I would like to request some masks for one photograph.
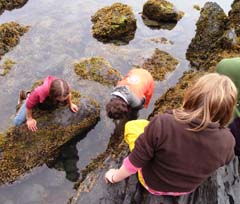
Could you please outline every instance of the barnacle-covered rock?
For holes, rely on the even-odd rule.
[[[127,43],[134,38],[136,27],[136,20],[131,8],[127,5],[119,3],[118,3],[113,4],[113,5],[105,7],[97,11],[92,17],[93,26],[92,28],[93,36],[99,40],[99,41],[108,42],[113,42],[119,40]]]
[[[167,73],[174,71],[178,63],[178,61],[169,54],[166,52],[162,51],[157,48],[154,53],[152,57],[148,59],[147,58],[142,66],[142,67],[150,72],[155,80],[164,80]]]
[[[98,82],[104,85],[113,86],[122,78],[121,73],[112,67],[109,62],[107,62],[104,58],[100,57],[94,57],[90,58],[84,58],[74,64],[74,68],[75,72],[80,78],[84,79],[93,80]]]
[[[0,184],[14,181],[18,177],[34,167],[41,165],[46,162],[57,152],[60,147],[73,138],[82,133],[85,132],[95,125],[99,118],[100,112],[99,106],[97,102],[87,97],[81,96],[76,92],[72,93],[74,103],[78,104],[79,112],[73,113],[70,111],[68,106],[63,106],[50,111],[48,110],[33,109],[33,115],[38,123],[38,129],[35,133],[28,130],[25,124],[17,127],[13,127],[0,135],[0,148],[1,152],[0,167]]]

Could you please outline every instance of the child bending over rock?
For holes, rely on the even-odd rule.
[[[138,111],[144,107],[147,108],[151,99],[153,93],[154,87],[154,81],[151,75],[147,70],[141,69],[131,69],[123,79],[117,83],[117,85],[111,93],[112,97],[110,101],[106,106],[107,116],[113,119],[121,119],[125,117],[130,118],[136,118]]]
[[[44,79],[43,84],[34,89],[31,93],[28,94],[27,98],[17,113],[13,121],[13,122],[17,127],[26,121],[26,124],[29,130],[33,131],[37,131],[37,122],[32,116],[32,109],[37,105],[53,106],[63,102],[69,103],[68,104],[71,111],[76,112],[78,111],[78,107],[74,104],[72,103],[71,98],[70,89],[69,85],[65,80],[57,78],[53,76],[48,76],[48,77]],[[24,96],[19,96],[22,97]]]

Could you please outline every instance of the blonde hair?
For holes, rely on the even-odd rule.
[[[219,122],[220,127],[225,127],[230,120],[233,114],[234,107],[237,101],[237,90],[234,84],[229,77],[217,73],[213,73],[202,76],[192,87],[187,90],[183,99],[183,104],[181,108],[173,110],[173,113],[177,121],[189,122],[195,119],[200,119],[201,121],[200,125],[196,127],[188,130],[197,132],[202,130],[206,128],[209,123],[214,122]]]

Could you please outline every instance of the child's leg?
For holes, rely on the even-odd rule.
[[[138,137],[138,136],[144,132],[144,128],[148,125],[149,121],[141,119],[142,120],[133,120],[126,123],[124,133],[124,139],[129,146],[130,151],[132,151],[134,147],[135,143],[135,141]]]
[[[26,121],[26,99],[25,102],[24,102],[19,110],[16,115],[13,121],[14,125],[17,126],[21,125],[22,124]]]

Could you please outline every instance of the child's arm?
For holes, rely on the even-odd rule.
[[[71,94],[69,94],[69,96],[67,100],[68,100],[69,107],[72,112],[77,112],[78,110],[77,104],[76,106],[73,102],[72,104],[71,98]]]
[[[107,171],[105,175],[105,179],[106,183],[116,183],[121,181],[133,174],[134,173],[129,172],[125,166],[123,165],[119,168],[121,169],[111,169]]]
[[[121,181],[126,178],[133,174],[135,174],[140,168],[137,167],[133,165],[130,161],[128,157],[127,156],[124,160],[122,165],[120,169],[111,169],[107,171],[105,175],[105,179],[106,183],[110,182],[111,183],[115,183]]]
[[[36,120],[32,118],[32,109],[28,109],[27,107],[26,114],[26,121],[27,119],[26,124],[28,128],[28,129],[34,132],[37,131],[37,122]]]

